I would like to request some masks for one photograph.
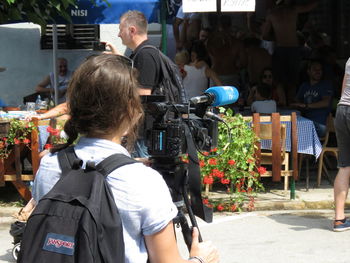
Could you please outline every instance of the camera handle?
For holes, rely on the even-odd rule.
[[[199,242],[203,242],[202,238],[198,225],[197,221],[191,207],[190,202],[188,195],[187,189],[188,181],[188,176],[187,174],[183,176],[185,181],[182,185],[181,193],[182,197],[181,201],[174,202],[178,209],[178,213],[175,219],[174,220],[174,225],[180,225],[183,237],[188,249],[188,251],[190,251],[192,242],[192,231],[193,227],[197,227],[197,228],[199,232]],[[184,208],[186,208],[191,224],[191,228],[189,225],[186,217],[184,213]]]

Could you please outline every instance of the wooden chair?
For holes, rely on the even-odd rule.
[[[256,158],[259,165],[271,165],[273,168],[260,176],[265,177],[272,177],[272,181],[280,181],[282,176],[284,179],[284,191],[288,190],[289,176],[293,175],[293,176],[296,181],[298,177],[298,173],[297,143],[297,137],[296,114],[292,112],[292,115],[282,116],[278,113],[274,113],[270,116],[260,116],[257,112],[253,116],[253,128],[256,135],[263,140],[272,140],[272,147],[271,151],[261,151],[261,145],[260,141],[257,145]],[[286,152],[286,124],[280,122],[291,122],[291,135],[292,149],[291,153]],[[292,160],[292,164],[293,170],[291,170],[289,165],[291,158]],[[292,155],[292,158],[289,157]]]
[[[324,160],[326,158],[325,154],[328,153],[332,153],[336,158],[338,161],[338,148],[336,147],[331,147],[326,145],[328,145],[330,133],[335,133],[334,120],[334,119],[331,113],[328,117],[327,120],[327,125],[326,123],[327,128],[325,137],[323,138],[322,151],[319,157],[318,168],[317,181],[317,185],[315,186],[319,187],[321,183],[322,171],[324,171],[325,175],[326,175],[329,182],[332,183],[332,180],[331,180],[327,169]]]

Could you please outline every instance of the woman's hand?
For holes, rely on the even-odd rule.
[[[199,233],[198,228],[194,227],[193,229],[192,236],[192,242],[190,254],[190,257],[198,257],[202,259],[204,263],[215,263],[219,262],[219,254],[217,248],[213,245],[211,241],[199,242]],[[195,260],[192,261],[195,262]]]

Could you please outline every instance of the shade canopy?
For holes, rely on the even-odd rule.
[[[72,20],[72,24],[118,24],[120,16],[124,13],[129,10],[138,10],[144,14],[149,23],[154,22],[159,22],[160,5],[160,0],[108,0],[109,6],[101,0],[97,0],[95,5],[89,0],[77,0],[77,8],[71,8],[67,10]],[[57,24],[67,24],[68,22],[61,18],[57,18],[56,21]]]

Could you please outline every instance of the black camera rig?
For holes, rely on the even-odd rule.
[[[191,230],[184,215],[185,209],[188,213],[192,226],[198,226],[194,214],[207,222],[212,222],[212,209],[203,204],[201,194],[201,182],[199,164],[197,151],[209,151],[217,145],[217,121],[207,117],[207,111],[211,109],[205,104],[190,105],[190,103],[180,104],[176,104],[164,102],[165,96],[141,96],[146,114],[146,138],[148,150],[152,163],[152,167],[162,175],[170,190],[173,201],[178,206],[178,216],[174,219],[175,224],[180,225],[186,243],[189,249],[192,243]],[[183,162],[181,158],[183,154],[188,154],[188,163]]]

